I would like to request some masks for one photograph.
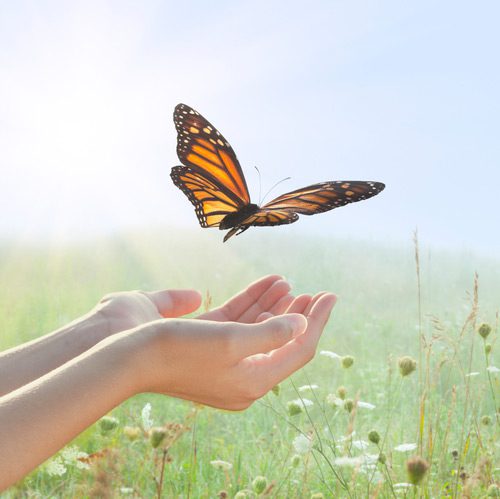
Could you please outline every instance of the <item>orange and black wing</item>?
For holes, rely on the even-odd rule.
[[[311,215],[328,211],[345,205],[351,203],[367,199],[378,194],[385,188],[385,184],[379,182],[363,181],[330,181],[328,182],[323,182],[299,189],[282,195],[264,205],[261,209],[265,212],[283,211],[307,215]]]
[[[203,175],[199,172],[187,166],[177,166],[172,168],[171,173],[171,177],[175,185],[180,188],[194,206],[197,217],[199,222],[202,227],[218,227],[221,221],[225,216],[238,210],[241,207],[239,198],[235,197],[233,192],[210,177]]]
[[[225,241],[235,234],[239,234],[251,226],[270,226],[294,223],[299,218],[298,214],[311,215],[324,212],[355,202],[367,199],[378,194],[385,188],[385,184],[379,182],[363,181],[331,181],[316,184],[284,194],[264,205],[257,211],[244,220],[236,227],[226,234]]]
[[[185,104],[178,104],[174,111],[174,121],[178,135],[177,142],[177,153],[180,161],[194,173],[198,173],[207,181],[224,191],[239,208],[251,202],[245,178],[237,158],[231,146],[215,127],[196,111]]]

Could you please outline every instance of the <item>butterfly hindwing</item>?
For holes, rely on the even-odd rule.
[[[242,206],[251,202],[245,178],[238,160],[230,144],[214,126],[195,110],[184,104],[178,104],[174,111],[174,122],[178,133],[177,144],[177,153],[181,162],[207,178],[212,178],[218,185],[222,185],[233,194],[233,198]]]
[[[238,210],[240,206],[237,200],[235,200],[231,192],[211,179],[188,167],[182,166],[177,166],[172,168],[171,173],[171,177],[175,185],[181,189],[195,207],[195,211],[199,222],[202,227],[217,227],[222,219],[227,215]]]
[[[298,214],[311,215],[328,211],[350,203],[370,198],[383,190],[385,185],[379,182],[361,181],[332,181],[319,183],[284,194],[264,205],[257,211],[240,223],[238,227],[227,233],[225,241],[233,235],[237,235],[251,226],[270,226],[294,223],[299,218]]]

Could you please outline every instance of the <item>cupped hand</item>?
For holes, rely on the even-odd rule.
[[[280,275],[268,275],[252,283],[245,289],[230,299],[221,306],[202,314],[197,317],[198,319],[222,322],[229,321],[243,323],[253,323],[262,321],[272,316],[284,313],[293,301],[294,297],[290,293],[291,287]]]
[[[129,329],[163,318],[176,318],[193,312],[199,308],[202,300],[200,293],[194,290],[171,289],[152,292],[134,291],[114,293],[105,296],[94,309],[105,320],[107,327],[106,336]],[[199,319],[223,322],[230,321],[248,323],[259,322],[274,315],[278,315],[284,312],[292,302],[294,298],[290,294],[290,286],[282,277],[275,275],[270,275],[256,281],[221,306],[198,316]]]
[[[139,355],[134,373],[137,381],[136,392],[147,391],[157,392],[229,410],[243,410],[266,393],[275,385],[311,360],[314,356],[319,339],[327,322],[336,299],[332,293],[320,293],[313,297],[305,295],[292,300],[287,309],[287,313],[252,323],[225,321],[190,319],[170,319],[143,326],[135,331],[138,342],[147,347],[134,349]],[[258,318],[263,312],[256,309],[247,316]],[[241,318],[243,312],[236,309],[235,314]]]

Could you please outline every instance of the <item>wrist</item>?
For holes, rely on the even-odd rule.
[[[122,347],[127,352],[126,357],[129,363],[129,373],[132,373],[131,388],[135,394],[147,392],[165,393],[169,378],[168,368],[171,363],[168,356],[169,323],[175,323],[176,319],[160,319],[118,335],[117,341],[122,342]]]
[[[91,311],[59,329],[52,335],[67,337],[71,344],[82,353],[91,348],[109,335],[108,330],[108,321],[98,311],[92,310]]]

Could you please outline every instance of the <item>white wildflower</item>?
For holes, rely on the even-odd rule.
[[[360,467],[359,470],[359,471],[363,473],[368,474],[374,473],[377,469],[377,465],[376,464],[368,463],[363,462]]]
[[[337,442],[344,442],[352,439],[353,435],[354,437],[356,433],[355,429],[353,432],[345,436],[339,437],[337,440]]]
[[[379,458],[379,454],[362,454],[363,457],[366,465],[373,464],[377,463]]]
[[[299,454],[305,454],[311,450],[312,446],[312,439],[306,436],[307,435],[299,434],[293,441],[293,445],[295,449],[295,451]]]
[[[316,384],[312,384],[308,385],[304,385],[299,387],[298,390],[300,392],[311,390],[315,390],[319,388],[320,387]]]
[[[328,394],[326,398],[326,402],[330,405],[332,406],[343,407],[344,403],[344,400],[341,399],[334,394]]]
[[[46,466],[45,468],[47,473],[52,476],[60,476],[64,475],[67,471],[66,467],[63,463],[62,459],[60,456],[56,456],[56,457],[49,461]]]
[[[321,355],[334,359],[338,359],[342,358],[340,355],[332,351],[325,350],[321,350],[323,351],[320,351],[320,355]]]
[[[232,463],[226,462],[228,461],[218,460],[213,460],[209,462],[211,463],[210,464],[217,469],[227,471],[231,470],[233,466]]]
[[[360,408],[365,408],[371,410],[375,409],[376,406],[375,405],[368,402],[358,401],[357,406]]]
[[[88,469],[89,467],[88,463],[82,462],[81,459],[84,458],[88,458],[88,453],[81,451],[75,446],[71,446],[63,449],[60,454],[65,464],[73,464],[82,469]]]
[[[415,443],[403,443],[405,444],[401,444],[395,447],[394,450],[398,452],[407,452],[415,450],[417,448],[417,444]]]
[[[476,376],[480,374],[479,372],[471,372],[467,374],[466,373],[466,377],[471,377]]]
[[[315,404],[314,403],[314,402],[308,399],[304,398],[300,398],[292,401],[291,402],[300,406],[304,407],[309,407]]]
[[[151,414],[152,406],[150,402],[146,403],[141,412],[142,426],[145,431],[149,431],[153,426],[153,421],[151,417]]]
[[[352,446],[360,450],[364,450],[369,447],[369,443],[363,440],[356,440],[352,441]]]
[[[86,470],[90,469],[90,464],[87,462],[81,460],[77,460],[75,464],[76,464],[76,468],[84,470]]]
[[[400,482],[402,483],[397,483],[393,485],[393,488],[398,489],[408,488],[412,487],[412,484],[410,483]]]
[[[335,459],[334,460],[334,464],[341,467],[356,467],[361,465],[363,461],[361,457],[351,457],[345,456],[343,457],[339,457]]]
[[[130,487],[120,487],[120,493],[124,495],[130,495],[134,493],[134,489]]]
[[[500,369],[495,366],[491,365],[487,367],[487,370],[492,373],[500,373]]]

